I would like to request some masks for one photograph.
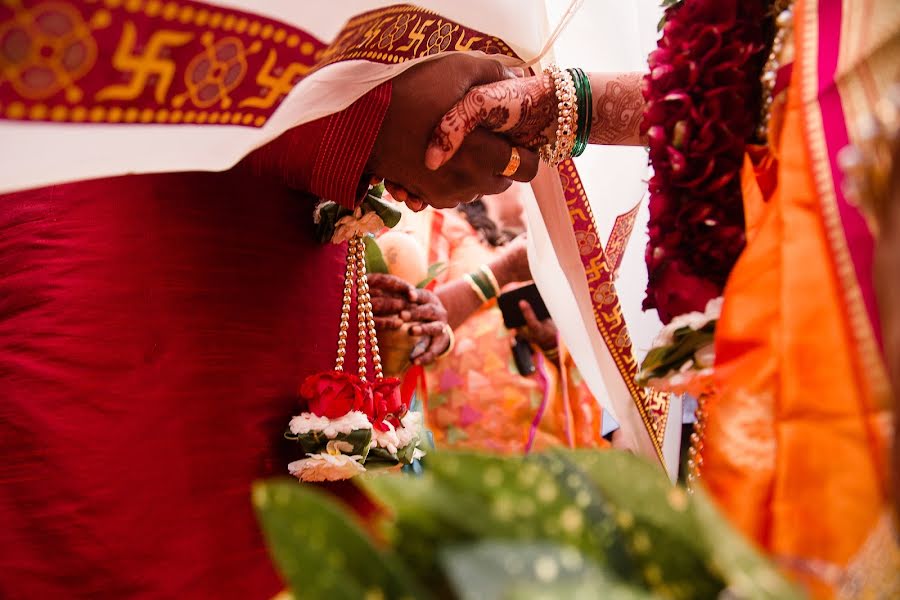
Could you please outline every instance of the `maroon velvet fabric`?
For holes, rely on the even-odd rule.
[[[311,238],[312,199],[239,168],[225,173],[194,173],[133,176],[78,183],[0,197],[0,598],[269,598],[283,588],[268,559],[250,504],[250,483],[260,476],[285,473],[288,456],[278,451],[279,439],[295,405],[297,385],[311,372],[332,367],[335,352],[345,247],[319,245]]]

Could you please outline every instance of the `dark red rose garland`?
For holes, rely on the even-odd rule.
[[[668,3],[662,37],[649,59],[650,72],[643,81],[643,93],[647,104],[641,129],[649,143],[649,159],[655,171],[649,185],[649,240],[645,256],[649,277],[644,309],[656,309],[664,324],[683,313],[703,312],[708,302],[721,295],[727,278],[745,243],[744,219],[739,176],[746,144],[752,139],[760,111],[760,74],[771,27],[768,0],[685,0],[676,4]]]

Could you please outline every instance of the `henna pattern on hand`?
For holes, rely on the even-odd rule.
[[[533,150],[549,142],[550,137],[555,133],[555,127],[557,112],[555,93],[549,76],[543,75],[536,77],[520,80],[521,85],[518,90],[518,95],[508,100],[514,104],[517,100],[519,104],[518,120],[505,130],[508,137],[520,146]]]
[[[505,134],[514,144],[530,149],[534,149],[548,142],[555,129],[557,109],[552,85],[545,75],[526,78],[512,79],[472,88],[444,117],[436,129],[429,144],[429,152],[439,150],[445,162],[458,149],[466,135],[478,127]]]
[[[639,128],[643,113],[644,101],[641,91],[641,73],[624,73],[606,83],[603,93],[594,95],[595,101],[589,143],[610,145],[623,143],[640,139]]]

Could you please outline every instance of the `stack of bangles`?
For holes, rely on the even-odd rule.
[[[587,148],[590,132],[593,108],[592,91],[589,79],[582,69],[574,68],[562,71],[555,65],[551,65],[543,72],[549,76],[554,86],[558,105],[556,140],[553,146],[546,144],[540,148],[540,157],[551,166],[556,166],[568,158],[580,156]]]
[[[500,291],[498,282],[492,271],[488,265],[482,265],[476,270],[463,276],[473,291],[483,303],[499,295]]]

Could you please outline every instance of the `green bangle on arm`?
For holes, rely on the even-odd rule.
[[[579,68],[567,69],[572,76],[576,88],[577,110],[577,117],[576,138],[572,153],[572,157],[577,157],[583,154],[588,144],[592,119],[593,106],[591,85],[587,76],[583,70]]]
[[[497,295],[494,285],[492,283],[481,270],[477,270],[463,276],[470,282],[473,289],[479,296],[483,302],[486,302]]]

